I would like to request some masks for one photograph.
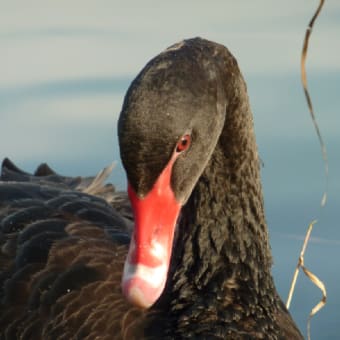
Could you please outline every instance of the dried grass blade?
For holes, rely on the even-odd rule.
[[[327,294],[325,285],[324,284],[316,275],[311,272],[303,265],[301,265],[301,267],[308,278],[321,290],[323,295],[321,301],[320,299],[319,303],[314,306],[310,313],[308,318],[307,329],[307,335],[309,340],[311,339],[310,331],[310,327],[311,319],[317,312],[325,306],[327,298]]]
[[[307,335],[309,340],[311,339],[310,332],[310,322],[312,317],[326,304],[327,296],[326,288],[323,282],[314,274],[307,269],[304,264],[304,256],[310,237],[314,224],[318,221],[312,221],[308,227],[307,231],[297,265],[295,271],[293,278],[286,305],[287,309],[289,309],[295,286],[300,267],[307,277],[321,290],[322,294],[322,298],[317,305],[315,305],[310,313],[308,318],[307,329]]]
[[[303,245],[300,254],[296,268],[294,274],[291,285],[286,304],[286,308],[288,309],[290,308],[290,304],[292,299],[295,288],[296,283],[299,272],[300,267],[303,266],[304,262],[304,254],[306,250],[309,240],[314,224],[318,221],[314,220],[310,224],[307,230]]]
[[[327,151],[318,125],[316,119],[310,95],[309,94],[307,83],[306,68],[306,62],[309,40],[313,26],[324,5],[324,0],[320,0],[319,5],[310,22],[309,23],[305,36],[301,57],[301,79],[310,114],[320,143],[325,169],[325,189],[321,201],[321,208],[326,204],[328,188],[328,175],[329,169]],[[308,229],[303,248],[303,250],[300,255],[299,263],[304,272],[311,281],[321,290],[323,295],[321,301],[314,307],[309,315],[307,325],[307,335],[309,340],[310,340],[310,325],[311,319],[326,303],[326,288],[322,281],[315,275],[305,268],[303,256],[312,230],[313,224],[312,222]],[[293,293],[291,291],[287,302],[289,307],[291,297]],[[295,283],[293,278],[291,290],[294,289]],[[296,282],[297,275],[294,276]],[[298,266],[296,270],[299,270]]]
[[[325,171],[325,181],[326,179],[325,189],[321,201],[321,206],[324,206],[326,204],[328,187],[328,171],[329,173],[328,159],[326,147],[321,134],[319,127],[317,123],[316,118],[313,107],[312,102],[308,89],[306,70],[306,63],[309,39],[312,32],[313,26],[324,4],[324,0],[320,0],[319,6],[310,21],[305,35],[301,57],[301,79],[307,103],[313,123],[315,129],[318,137],[321,148],[322,156],[324,161]]]
[[[328,188],[328,160],[327,151],[318,125],[316,119],[310,95],[308,89],[306,70],[306,63],[309,39],[315,22],[322,9],[325,1],[324,0],[320,0],[318,7],[309,23],[308,27],[305,34],[301,56],[301,79],[309,110],[320,144],[325,167],[325,189],[321,201],[321,208],[326,204]],[[323,295],[321,300],[312,310],[309,316],[307,325],[308,339],[310,339],[310,319],[316,313],[326,304],[326,288],[322,281],[318,279],[315,275],[306,269],[304,265],[304,254],[314,225],[316,221],[313,221],[309,226],[299,258],[293,277],[290,290],[288,296],[286,306],[289,309],[294,290],[300,267],[301,267],[309,279],[322,291]]]

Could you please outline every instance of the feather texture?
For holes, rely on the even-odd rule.
[[[1,200],[0,205],[0,243],[1,247],[0,260],[0,286],[1,290],[0,319],[1,339],[94,339],[98,338],[103,339],[132,339],[136,321],[142,315],[141,311],[128,305],[122,295],[119,283],[130,236],[130,227],[116,210],[127,210],[126,194],[119,198],[112,185],[104,190],[109,194],[110,204],[102,198],[84,193],[84,189],[76,191],[83,179],[59,176],[51,170],[40,173],[41,165],[35,175],[28,174],[15,167],[8,159],[3,163],[0,187]]]
[[[0,185],[0,340],[25,339],[45,340],[84,339],[233,339],[303,339],[300,333],[277,293],[271,273],[272,260],[263,202],[259,160],[253,128],[253,119],[244,81],[235,59],[224,46],[197,37],[174,45],[150,61],[132,83],[126,95],[118,125],[118,134],[122,160],[135,201],[140,202],[152,190],[163,169],[169,170],[159,186],[166,183],[169,196],[181,209],[180,217],[174,221],[172,252],[167,274],[165,287],[157,301],[147,311],[128,305],[121,292],[121,277],[131,238],[135,242],[132,210],[126,193],[117,192],[113,186],[103,183],[111,168],[106,168],[94,177],[66,177],[58,174],[46,164],[41,164],[33,174],[24,172],[7,159],[3,161]],[[190,146],[182,153],[175,148],[182,134],[191,138]],[[161,234],[161,227],[156,220],[156,230],[150,237]],[[146,250],[148,240],[137,249]]]

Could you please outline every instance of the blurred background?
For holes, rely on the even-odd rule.
[[[340,42],[340,3],[336,0],[327,1],[311,37],[307,66],[309,85],[319,125],[328,150],[329,164],[329,179],[328,202],[324,209],[320,209],[320,202],[324,188],[324,167],[318,142],[307,108],[300,82],[300,54],[306,26],[318,4],[316,0],[289,0],[283,1],[247,0],[238,2],[229,0],[203,1],[195,0],[163,2],[151,0],[137,1],[92,1],[82,0],[47,2],[42,0],[25,2],[0,0],[0,159],[8,157],[25,170],[32,171],[40,162],[46,162],[59,173],[70,175],[92,175],[113,161],[118,162],[110,179],[119,189],[125,189],[125,180],[120,161],[117,143],[116,123],[127,87],[136,74],[151,58],[170,45],[185,38],[200,36],[226,45],[237,59],[246,80],[254,114],[257,141],[264,166],[262,170],[266,210],[274,259],[274,277],[281,296],[285,301],[307,226],[314,219],[318,219],[305,258],[306,266],[325,282],[328,292],[327,306],[314,317],[311,328],[313,339],[338,339],[340,327],[339,319],[340,297],[339,285],[340,231]],[[291,307],[291,312],[305,335],[307,318],[311,309],[321,298],[321,292],[301,273]]]

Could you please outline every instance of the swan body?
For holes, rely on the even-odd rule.
[[[259,160],[253,128],[253,120],[245,84],[235,59],[224,46],[197,37],[173,45],[150,61],[132,83],[125,97],[118,124],[118,132],[121,157],[127,176],[129,198],[99,181],[61,177],[45,165],[33,175],[25,173],[6,160],[0,184],[0,339],[268,339],[303,339],[300,333],[277,293],[271,273],[272,260],[264,211]]]

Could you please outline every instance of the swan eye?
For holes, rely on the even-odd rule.
[[[176,148],[176,152],[179,153],[180,153],[188,149],[190,145],[191,140],[191,136],[189,134],[185,134],[187,135],[182,136],[178,142]]]

